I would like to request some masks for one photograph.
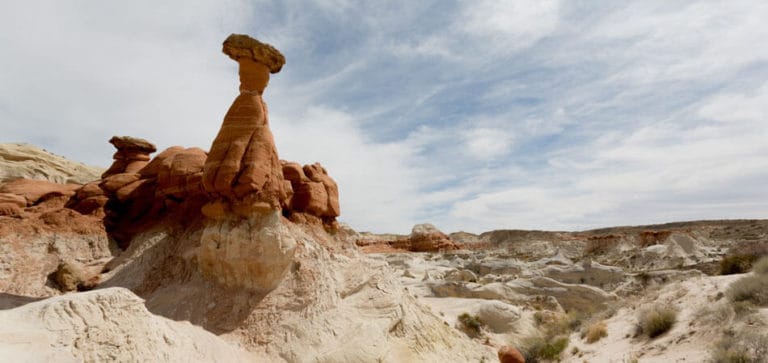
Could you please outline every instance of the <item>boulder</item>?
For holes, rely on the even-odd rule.
[[[444,233],[439,230],[434,226],[430,224],[419,224],[414,226],[410,235],[407,241],[409,245],[408,250],[415,252],[431,252],[447,250],[455,250],[461,248]]]
[[[474,310],[474,315],[484,322],[491,331],[498,334],[508,333],[514,330],[516,325],[521,317],[521,313],[520,308],[500,301],[492,300],[481,302]]]
[[[523,355],[515,348],[511,346],[502,346],[498,352],[498,356],[500,363],[525,363],[525,359]]]

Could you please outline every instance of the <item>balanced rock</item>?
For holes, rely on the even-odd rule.
[[[233,35],[224,42],[223,52],[239,63],[240,93],[225,116],[222,126],[211,147],[210,152],[203,168],[202,180],[204,189],[212,196],[223,198],[228,201],[236,201],[250,194],[256,194],[256,198],[251,198],[254,202],[267,204],[273,209],[280,209],[280,202],[285,199],[284,183],[281,167],[268,121],[267,109],[262,97],[269,80],[269,74],[278,72],[284,63],[284,58],[275,48],[244,35]]]
[[[113,156],[114,161],[110,168],[102,174],[102,179],[118,173],[133,173],[137,172],[147,165],[150,158],[150,154],[156,151],[156,147],[151,143],[143,139],[126,136],[113,136],[109,141],[118,150]]]

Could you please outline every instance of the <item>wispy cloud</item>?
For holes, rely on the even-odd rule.
[[[220,43],[230,32],[249,33],[277,46],[287,56],[287,67],[272,79],[266,97],[281,158],[306,162],[321,161],[341,186],[342,219],[363,230],[407,232],[412,224],[429,221],[446,230],[480,231],[496,228],[576,229],[619,224],[635,224],[687,219],[764,217],[768,206],[768,110],[768,25],[768,5],[747,1],[634,1],[623,3],[552,1],[402,1],[375,3],[340,0],[292,1],[130,3],[119,6],[81,2],[1,5],[0,15],[0,123],[5,140],[34,142],[72,158],[107,165],[111,152],[106,140],[114,133],[146,137],[163,147],[179,144],[208,147],[236,91],[235,64],[219,53]]]

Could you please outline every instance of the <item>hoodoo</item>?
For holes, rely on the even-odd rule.
[[[219,200],[203,209],[205,215],[214,218],[221,217],[224,208],[228,207],[238,214],[247,216],[253,209],[280,209],[280,202],[285,199],[284,183],[282,169],[269,125],[267,109],[262,97],[271,73],[278,73],[285,61],[283,56],[276,48],[244,35],[233,35],[228,36],[223,45],[223,52],[239,63],[240,92],[224,118],[221,128],[212,145],[203,169],[203,184],[206,192]]]

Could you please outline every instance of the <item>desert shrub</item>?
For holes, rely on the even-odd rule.
[[[702,307],[694,313],[694,320],[700,324],[720,326],[726,324],[735,314],[735,312],[731,305],[722,302],[714,305],[707,305]]]
[[[569,334],[573,331],[577,330],[589,316],[587,313],[575,311],[572,311],[565,314],[554,312],[542,311],[534,313],[534,320],[539,327],[546,335],[551,336],[566,334]]]
[[[638,317],[638,333],[646,335],[650,338],[654,338],[663,334],[671,329],[675,324],[677,317],[677,312],[675,309],[658,305],[641,311]]]
[[[583,333],[582,338],[586,339],[587,343],[593,343],[598,341],[602,338],[608,336],[606,324],[601,321],[590,325]]]
[[[744,318],[749,316],[758,311],[754,304],[749,301],[739,301],[737,302],[733,302],[732,305],[734,311],[737,318]]]
[[[766,362],[766,357],[768,357],[768,336],[750,332],[744,332],[737,334],[731,332],[726,334],[720,341],[716,343],[711,353],[711,361],[715,363],[755,363]]]
[[[748,301],[756,305],[761,306],[768,305],[768,274],[759,274],[744,277],[732,283],[728,288],[726,293],[730,299],[735,302]]]
[[[561,335],[549,337],[545,335],[537,335],[523,340],[520,350],[524,357],[526,363],[536,363],[542,360],[559,360],[561,353],[565,350],[569,343],[568,335]]]
[[[752,264],[756,261],[758,256],[751,254],[733,254],[724,256],[720,263],[720,274],[723,275],[746,273],[752,268]]]
[[[753,264],[752,271],[756,274],[758,274],[763,275],[768,274],[768,257],[763,257]]]
[[[482,320],[476,316],[471,315],[465,312],[458,316],[458,320],[464,330],[468,331],[476,335],[480,333],[482,328],[483,324]]]

